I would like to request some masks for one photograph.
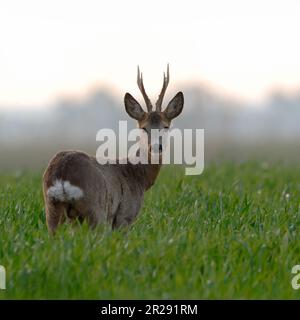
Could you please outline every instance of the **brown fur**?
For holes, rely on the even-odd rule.
[[[49,230],[53,232],[57,227],[61,223],[67,219],[72,220],[76,218],[86,219],[92,227],[100,223],[109,222],[115,228],[132,223],[137,215],[142,204],[144,192],[152,186],[160,170],[160,165],[124,164],[110,164],[102,165],[98,164],[95,158],[79,151],[63,151],[54,156],[44,174],[43,179],[43,185],[47,222]],[[67,181],[83,190],[84,197],[71,203],[64,203],[56,201],[47,197],[47,190],[59,179]]]

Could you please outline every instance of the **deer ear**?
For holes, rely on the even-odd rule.
[[[167,118],[171,120],[178,116],[182,111],[184,103],[184,97],[182,92],[178,92],[175,96],[169,103],[167,107],[164,112]]]
[[[142,108],[139,103],[135,100],[131,94],[127,93],[126,92],[124,99],[125,109],[129,116],[137,120],[141,120],[145,114],[144,110]]]

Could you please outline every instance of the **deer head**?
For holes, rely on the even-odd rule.
[[[146,93],[143,82],[143,76],[138,67],[137,78],[137,83],[140,90],[142,94],[147,108],[147,112],[145,112],[139,103],[130,93],[126,93],[124,99],[125,107],[126,111],[133,119],[137,120],[139,128],[143,129],[146,133],[148,137],[148,143],[149,151],[151,151],[151,130],[156,129],[160,130],[163,129],[167,130],[170,128],[171,122],[176,117],[182,112],[184,101],[184,97],[182,92],[178,92],[168,104],[164,111],[162,111],[162,105],[164,96],[169,83],[169,64],[167,67],[167,74],[164,73],[163,84],[162,88],[155,106],[155,111],[149,98]],[[160,154],[163,150],[162,141],[160,138],[158,148]]]

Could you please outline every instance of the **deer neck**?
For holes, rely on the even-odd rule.
[[[136,183],[140,185],[142,190],[148,190],[154,184],[162,165],[160,160],[158,164],[150,164],[152,163],[145,164],[139,163],[135,164],[131,164],[130,159],[127,159],[127,164],[118,163],[125,178],[127,178],[127,180],[130,176],[135,182]]]
[[[146,164],[140,164],[140,169],[142,172],[142,184],[145,190],[146,190],[150,189],[155,182],[157,178],[161,168],[162,162],[162,157],[160,154],[158,161],[159,162],[154,164],[150,162],[152,161],[151,156],[151,155],[152,154],[148,153],[148,163]]]
[[[147,190],[154,184],[157,177],[161,168],[161,164],[140,164],[141,169],[143,174],[142,181],[143,187]]]

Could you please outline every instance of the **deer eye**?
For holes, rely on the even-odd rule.
[[[170,128],[167,126],[165,126],[164,129],[166,129],[166,130]]]

